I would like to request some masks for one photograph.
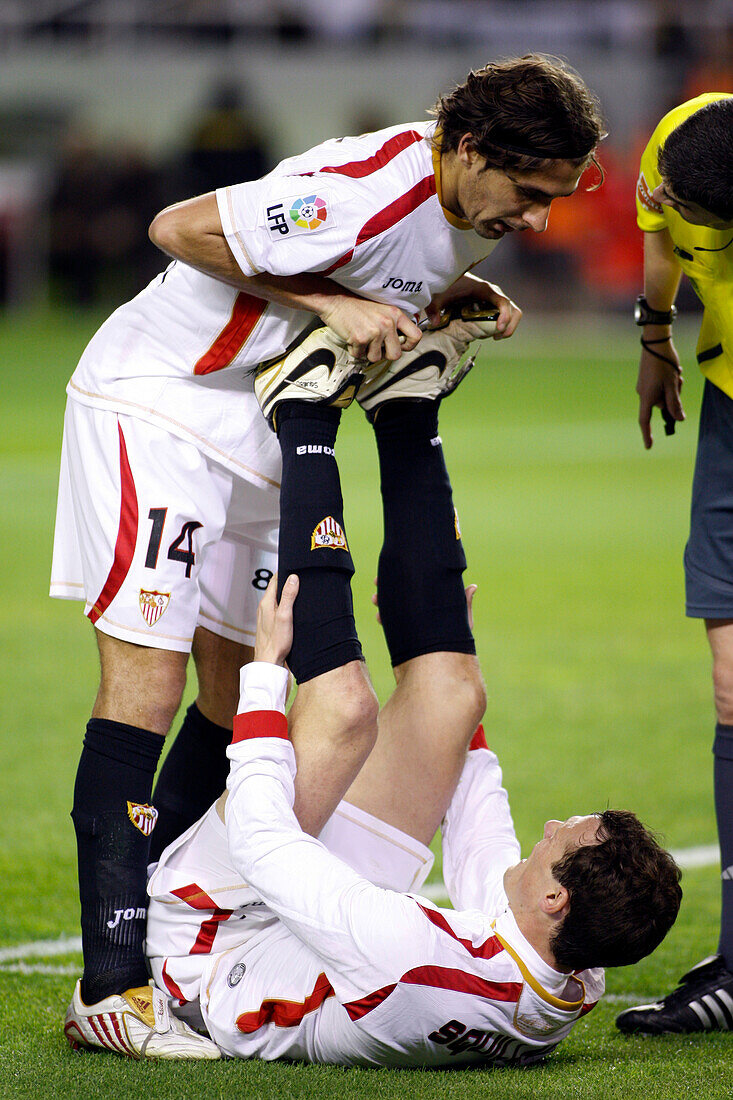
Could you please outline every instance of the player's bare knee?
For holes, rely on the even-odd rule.
[[[379,705],[363,662],[353,661],[318,677],[299,687],[296,703],[291,713],[294,740],[308,736],[313,723],[309,721],[310,703],[312,698],[319,714],[318,737],[328,741],[334,751],[347,747],[352,753],[360,747],[368,754],[376,739]]]
[[[339,686],[340,690],[331,696],[330,707],[339,717],[333,728],[343,731],[341,736],[353,744],[355,739],[363,740],[371,745],[376,738],[377,722],[379,707],[377,698],[365,672],[365,667],[357,661],[344,668]]]
[[[464,728],[467,744],[484,716],[487,702],[486,687],[477,662],[474,657],[459,663],[456,673],[452,676],[448,696],[451,701],[451,710],[456,716],[456,728]]]

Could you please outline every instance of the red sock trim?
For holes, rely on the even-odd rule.
[[[487,743],[484,730],[482,724],[479,724],[474,734],[469,746],[469,750],[480,749],[488,749]]]

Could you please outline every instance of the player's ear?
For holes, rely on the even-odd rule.
[[[478,156],[473,136],[470,132],[463,135],[460,140],[456,149],[456,153],[459,161],[467,168],[471,167]]]
[[[542,898],[541,907],[543,912],[547,915],[555,918],[563,915],[564,911],[569,908],[569,894],[566,888],[559,883],[554,882],[552,886],[548,888]]]

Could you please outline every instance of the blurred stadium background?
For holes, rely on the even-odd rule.
[[[626,309],[638,286],[640,249],[631,197],[641,149],[655,121],[673,104],[703,90],[733,90],[733,8],[728,0],[491,0],[33,0],[0,0],[0,300],[13,306],[42,298],[82,305],[117,302],[133,293],[160,268],[160,257],[147,242],[145,227],[158,208],[216,185],[258,176],[281,159],[329,137],[420,118],[438,94],[488,59],[538,50],[563,56],[578,69],[601,99],[610,135],[602,153],[608,179],[600,193],[558,208],[545,235],[526,234],[503,243],[500,262],[503,280],[522,287],[523,302],[556,309],[571,300],[586,308]]]

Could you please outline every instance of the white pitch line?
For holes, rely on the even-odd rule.
[[[65,955],[81,951],[81,936],[75,936],[71,937],[67,936],[52,940],[41,940],[0,949],[0,963],[33,957],[50,957],[60,955]]]
[[[682,870],[711,866],[720,863],[720,848],[716,845],[701,846],[678,850],[671,850],[672,855]]]
[[[0,949],[0,971],[22,973],[57,974],[75,974],[79,967],[47,966],[41,964],[29,966],[7,964],[19,964],[19,960],[30,958],[47,958],[80,953],[82,948],[81,936],[67,936],[52,940],[48,939],[30,942]],[[675,850],[671,853],[682,870],[712,866],[720,862],[720,853],[717,845],[707,845]],[[418,893],[435,902],[448,900],[445,886],[442,882],[425,884]]]

